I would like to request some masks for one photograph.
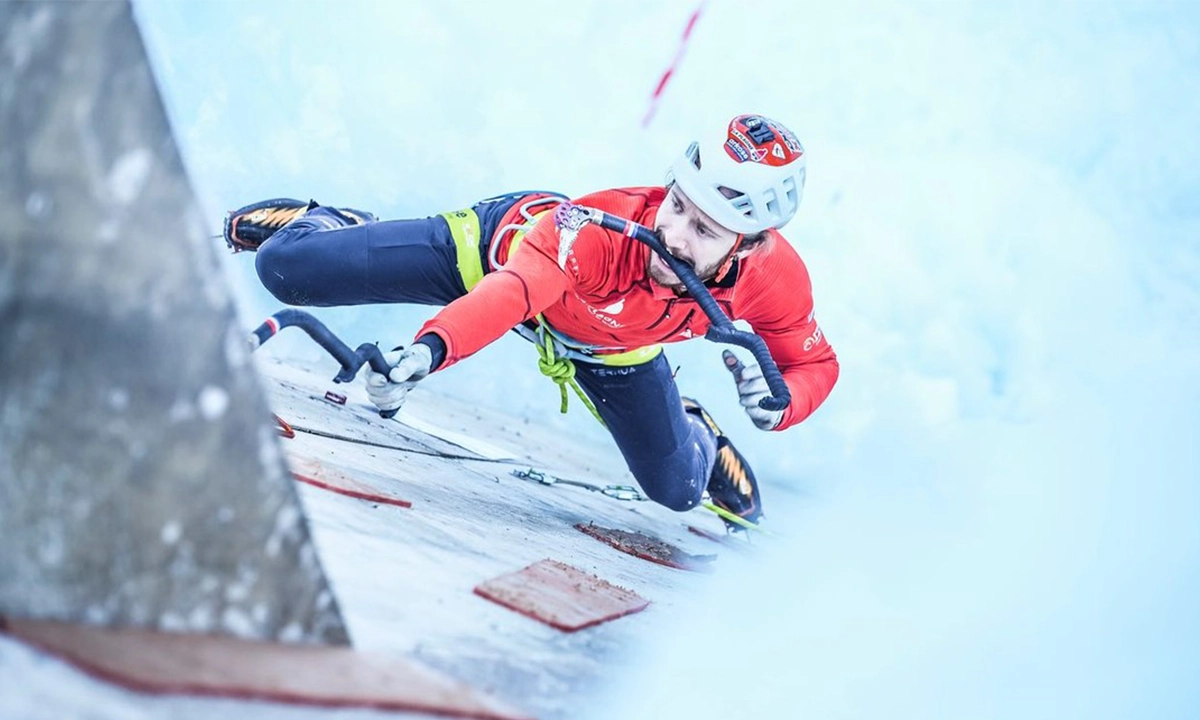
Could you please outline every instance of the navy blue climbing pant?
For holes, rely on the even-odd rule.
[[[304,306],[338,306],[383,303],[445,305],[468,292],[459,269],[456,244],[447,221],[440,216],[349,225],[333,210],[317,208],[278,231],[257,249],[256,268],[263,285],[282,303]],[[619,367],[576,361],[576,380],[595,405],[639,485],[650,499],[679,512],[698,505],[715,461],[716,447],[712,432],[695,416],[685,413],[665,353],[643,364]],[[487,268],[487,246],[505,213],[528,192],[488,199],[473,207],[480,221],[482,267]]]

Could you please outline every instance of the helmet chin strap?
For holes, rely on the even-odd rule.
[[[713,278],[713,282],[718,282],[722,281],[732,267],[733,262],[745,236],[743,233],[739,233],[732,247],[724,261]]]

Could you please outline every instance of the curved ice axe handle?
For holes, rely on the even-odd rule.
[[[763,339],[752,333],[738,330],[730,319],[724,314],[711,294],[689,265],[671,255],[654,232],[640,224],[593,208],[564,203],[556,210],[555,221],[561,232],[577,232],[585,222],[595,223],[608,230],[623,234],[647,245],[666,262],[707,316],[711,323],[705,337],[713,341],[741,346],[751,352],[760,366],[772,396],[761,399],[759,405],[762,409],[774,411],[782,410],[790,404],[790,392]]]
[[[377,345],[366,342],[353,351],[313,315],[301,310],[290,308],[275,313],[254,330],[249,339],[251,350],[255,350],[285,327],[299,327],[340,363],[342,370],[333,378],[334,382],[343,383],[351,382],[364,364],[369,365],[373,370],[386,376],[391,368],[387,363]],[[397,410],[380,410],[381,417],[390,418],[396,414]]]

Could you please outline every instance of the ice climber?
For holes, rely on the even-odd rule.
[[[571,374],[611,434],[635,478],[648,498],[679,512],[695,508],[706,490],[715,504],[751,523],[762,517],[761,494],[749,465],[710,416],[696,403],[680,395],[661,345],[704,336],[710,322],[665,262],[643,244],[594,224],[585,226],[562,256],[552,210],[568,198],[549,192],[516,192],[484,200],[469,208],[420,219],[378,221],[371,213],[290,199],[267,200],[234,211],[225,219],[225,239],[234,250],[256,250],[256,269],[264,286],[282,303],[304,306],[337,306],[376,303],[412,303],[443,307],[419,329],[412,344],[384,355],[392,368],[387,376],[367,370],[366,389],[380,410],[397,410],[417,381],[468,357],[512,329],[542,344],[543,370],[565,382]],[[747,365],[736,379],[740,402],[757,428],[779,432],[805,420],[829,395],[839,374],[838,360],[814,317],[810,278],[804,262],[777,230],[794,217],[803,195],[807,157],[791,130],[760,115],[740,115],[688,147],[669,168],[664,186],[612,188],[571,200],[653,228],[673,256],[691,266],[729,317],[744,320],[764,339],[790,390],[793,402],[783,411],[767,411],[757,404],[769,391],[758,364]]]

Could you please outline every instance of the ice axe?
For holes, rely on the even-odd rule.
[[[708,340],[740,346],[750,351],[760,365],[771,395],[760,400],[758,405],[765,410],[776,411],[785,409],[790,403],[790,392],[764,341],[754,333],[738,330],[731,319],[724,314],[711,294],[689,265],[673,256],[654,232],[643,225],[593,208],[564,202],[555,211],[554,220],[560,234],[560,262],[565,261],[565,256],[578,233],[586,223],[592,223],[634,239],[648,246],[663,259],[680,280],[708,318],[711,324],[705,336]],[[726,364],[732,372],[739,373],[726,357]]]
[[[299,327],[339,362],[341,370],[332,380],[338,383],[352,382],[363,365],[369,365],[373,370],[386,376],[392,370],[376,344],[364,343],[353,351],[320,321],[310,313],[292,308],[276,312],[265,320],[248,338],[251,351],[255,350],[285,327]],[[392,418],[398,410],[380,410],[380,417]]]

